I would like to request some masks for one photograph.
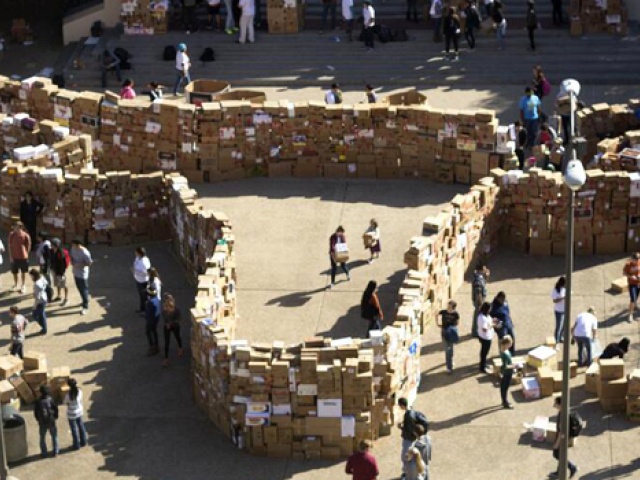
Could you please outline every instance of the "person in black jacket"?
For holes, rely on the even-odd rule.
[[[516,121],[514,124],[515,127],[516,143],[515,153],[518,159],[519,165],[519,169],[524,171],[525,163],[525,147],[527,143],[527,131],[522,125],[520,121]]]
[[[31,191],[26,191],[20,205],[20,219],[24,225],[31,239],[36,239],[37,225],[37,216],[43,211],[43,204],[35,199]],[[32,245],[32,251],[35,247],[35,241]]]
[[[447,14],[443,21],[443,29],[445,40],[446,59],[450,59],[457,62],[458,58],[459,43],[458,41],[460,33],[460,20],[456,12],[456,8],[451,6],[447,9]],[[450,47],[453,42],[454,53],[453,59],[449,55]]]
[[[535,31],[537,28],[538,22],[536,13],[534,7],[534,0],[528,0],[527,5],[526,26],[528,31],[528,35],[530,44],[529,48],[532,52],[536,50],[535,39]]]
[[[428,431],[428,422],[424,414],[409,407],[408,400],[403,397],[398,399],[398,407],[404,412],[402,422],[400,422],[398,426],[401,430],[402,443],[401,456],[403,478],[406,472],[407,453],[417,439],[419,438],[416,433],[416,429],[417,425],[422,425],[425,435]]]
[[[51,301],[55,302],[59,301],[61,297],[61,292],[64,291],[64,298],[61,304],[63,307],[68,303],[68,292],[66,272],[70,261],[68,252],[61,244],[61,240],[58,238],[53,238],[51,242],[50,267],[53,274],[53,284],[57,289],[57,296]]]
[[[55,403],[50,394],[50,388],[46,385],[40,385],[40,392],[41,398],[37,400],[34,409],[34,414],[39,426],[40,445],[42,458],[47,458],[47,452],[46,435],[48,431],[52,438],[53,447],[52,456],[56,457],[59,453],[56,421],[58,417],[58,407]]]
[[[611,343],[606,347],[602,353],[599,358],[602,359],[612,359],[617,357],[623,359],[625,354],[627,353],[630,345],[630,340],[628,337],[624,337],[620,342],[615,342]]]
[[[469,47],[472,51],[475,47],[476,41],[474,33],[475,30],[480,28],[480,16],[475,0],[468,0],[466,6],[464,10],[464,14],[466,18],[465,27],[465,37],[467,41]]]

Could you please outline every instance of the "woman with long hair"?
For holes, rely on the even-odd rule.
[[[368,332],[368,337],[371,330],[380,330],[382,327],[381,322],[383,319],[383,313],[379,301],[377,293],[377,282],[370,280],[362,296],[361,303],[361,314],[362,318],[369,321]]]
[[[551,298],[553,303],[555,318],[555,330],[554,337],[557,345],[563,341],[563,331],[565,307],[566,288],[565,290],[566,280],[562,275],[557,281],[551,293]]]
[[[78,386],[76,379],[70,378],[68,382],[69,387],[69,391],[66,396],[64,402],[67,407],[67,416],[73,440],[73,449],[77,450],[87,444],[87,433],[83,421],[83,393]]]
[[[370,258],[367,263],[372,263],[375,259],[379,258],[381,250],[380,241],[380,231],[378,223],[375,219],[371,219],[369,226],[365,232],[370,238],[370,243],[369,247],[370,253]]]
[[[149,279],[148,283],[149,287],[155,289],[158,298],[161,298],[161,291],[162,283],[158,272],[155,267],[151,267],[148,271]]]
[[[178,345],[178,357],[183,357],[183,352],[180,328],[181,324],[181,314],[180,310],[176,305],[175,299],[172,295],[167,293],[164,296],[162,304],[162,314],[164,321],[164,349],[165,347],[163,366],[169,366],[169,350],[171,334],[173,334]]]

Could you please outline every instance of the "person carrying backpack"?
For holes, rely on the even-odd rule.
[[[416,434],[416,429],[418,425],[421,425],[426,433],[428,432],[428,420],[424,414],[409,407],[407,398],[401,397],[398,401],[398,407],[404,412],[402,421],[398,425],[401,431],[402,443],[401,455],[402,467],[402,475],[406,477],[408,468],[407,461],[409,450],[413,447],[414,443],[418,438]]]
[[[57,428],[56,421],[58,417],[58,407],[55,403],[50,394],[50,388],[46,385],[41,385],[39,390],[41,398],[36,401],[34,409],[34,414],[39,426],[39,433],[41,453],[41,458],[47,458],[47,452],[46,435],[48,431],[52,439],[52,457],[59,455]]]
[[[553,446],[553,455],[555,459],[559,460],[559,450],[561,442],[564,437],[564,433],[561,419],[562,403],[562,397],[556,397],[554,403],[554,407],[558,412],[558,416],[556,422],[556,439]],[[578,436],[582,429],[582,420],[578,413],[572,412],[569,417],[569,438],[574,438]],[[579,470],[578,467],[567,459],[567,462],[570,473],[569,478],[573,478]],[[557,471],[551,474],[551,478],[557,478],[559,475],[559,463]]]
[[[62,307],[66,305],[68,301],[68,292],[66,272],[71,262],[68,250],[61,246],[61,242],[59,238],[53,238],[51,242],[51,271],[53,274],[53,283],[57,290],[57,296],[51,301],[56,302],[60,300],[61,291],[64,291],[64,298],[61,303]]]

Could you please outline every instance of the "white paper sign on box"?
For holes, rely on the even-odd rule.
[[[318,417],[329,418],[338,418],[342,417],[342,399],[318,399],[317,404],[317,409]]]
[[[318,389],[317,384],[299,384],[298,387],[297,391],[298,395],[309,396],[313,396],[317,395],[317,393]]]

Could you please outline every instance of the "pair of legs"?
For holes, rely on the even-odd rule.
[[[227,33],[231,33],[236,27],[233,11],[232,0],[224,0],[226,11],[226,15],[225,28],[227,31]]]
[[[437,43],[442,41],[442,19],[441,17],[439,18],[433,18],[434,24],[434,32],[433,41]]]
[[[149,355],[154,355],[159,352],[158,341],[158,334],[157,330],[159,321],[160,320],[156,319],[152,321],[146,320],[146,334],[149,344]]]
[[[11,264],[11,270],[13,277],[14,281],[13,290],[15,291],[18,287],[18,273],[20,273],[21,284],[20,290],[23,294],[26,288],[25,284],[26,274],[28,270],[28,259],[14,259]]]
[[[240,19],[240,32],[239,43],[245,43],[247,40],[247,35],[249,43],[254,43],[254,15],[242,15]]]
[[[67,303],[68,299],[68,289],[66,283],[66,275],[54,275],[54,285],[57,289],[57,297],[52,301],[56,301],[60,300],[62,291],[64,291],[64,297],[62,303],[63,307]]]
[[[37,304],[33,313],[34,318],[41,328],[41,334],[47,334],[47,327],[46,306],[46,302]]]
[[[497,26],[496,33],[496,37],[499,49],[501,50],[505,48],[505,41],[507,25],[506,20],[504,20]]]
[[[211,28],[214,28],[214,17],[215,19],[215,28],[220,29],[222,28],[221,18],[220,11],[220,6],[219,4],[215,6],[210,6],[208,12],[208,18]]]
[[[477,320],[480,310],[480,308],[484,302],[485,298],[479,294],[472,295],[472,300],[474,307],[474,311],[473,318],[471,324],[471,335],[474,337],[478,337],[478,329]]]
[[[491,346],[491,340],[487,340],[482,338],[478,338],[481,344],[480,357],[479,371],[484,373],[486,369],[486,362]]]
[[[142,313],[145,311],[147,298],[147,294],[148,282],[136,282],[136,286],[139,298],[139,305],[138,312]]]
[[[513,374],[513,370],[508,369],[504,372],[501,379],[500,386],[500,390],[502,403],[503,407],[509,408],[511,406],[508,400],[508,392],[511,382]]]
[[[415,23],[418,23],[417,4],[417,0],[407,0],[407,6],[406,19],[408,22],[412,18]]]
[[[345,20],[346,24],[346,31],[348,38],[350,42],[353,40],[353,26],[354,20],[352,17],[351,19],[347,19]]]
[[[371,337],[370,336],[370,332],[373,330],[381,330],[382,328],[381,322],[379,318],[375,318],[371,320],[369,320],[369,325],[367,331],[367,338]]]
[[[468,44],[469,48],[473,50],[475,48],[476,42],[475,38],[474,29],[473,27],[468,27],[465,31],[465,37]]]
[[[446,340],[443,333],[442,340],[445,346],[445,361],[447,370],[450,374],[453,369],[454,347],[454,343],[450,342]],[[486,360],[486,355],[485,358]]]
[[[567,459],[567,462],[569,470],[571,474],[571,476],[575,475],[578,469],[576,465],[571,462]],[[559,452],[558,448],[553,450],[553,455],[556,460],[559,460]],[[558,469],[559,471],[559,466]]]
[[[554,337],[557,344],[563,342],[563,336],[564,316],[564,312],[559,312],[555,311],[555,332]]]
[[[196,13],[196,5],[192,6],[183,6],[183,22],[186,30],[189,31],[193,30],[197,30]]]
[[[539,125],[539,119],[525,119],[524,124],[527,134],[527,138],[526,147],[531,148],[533,147],[536,139],[538,135]]]
[[[449,35],[445,35],[445,50],[448,58],[451,45],[452,44],[453,44],[454,52],[454,58],[458,58],[458,48],[459,50],[458,41],[458,35],[454,33],[455,34]]]
[[[415,441],[404,439],[402,439],[401,457],[402,467],[402,474],[406,473],[407,452],[412,446],[414,442]]]
[[[74,419],[69,419],[69,424],[72,436],[73,442],[73,448],[77,450],[78,449],[85,446],[87,443],[87,433],[83,421],[81,417]]]
[[[164,328],[164,354],[165,364],[168,364],[169,350],[170,344],[170,340],[172,333],[175,338],[178,345],[178,356],[182,356],[183,352],[181,336],[180,330],[180,326],[178,323],[170,324],[166,324]]]
[[[332,257],[330,257],[331,265],[331,285],[335,285],[335,279],[337,272],[337,268],[338,264],[336,263]],[[350,280],[349,269],[346,263],[341,261],[340,265],[347,277],[347,280]]]
[[[10,355],[16,356],[22,359],[24,358],[23,353],[23,348],[24,346],[22,342],[14,342],[16,343],[12,343],[10,350]]]
[[[332,2],[333,3],[323,3],[322,20],[322,30],[326,30],[326,23],[329,12],[331,16],[331,30],[334,30],[336,27],[336,10],[337,4]]]
[[[553,6],[552,15],[553,26],[561,26],[564,22],[563,23],[562,4],[562,0],[552,0],[552,8]]]
[[[50,433],[52,440],[52,455],[54,456],[58,455],[59,451],[58,442],[57,427],[55,423],[48,425],[39,424],[39,428],[40,444],[41,454],[43,457],[47,456],[46,434]]]
[[[184,85],[185,86],[189,85],[191,82],[191,80],[189,72],[187,72],[177,71],[176,82],[174,86],[174,96],[178,94],[179,89]]]
[[[365,45],[368,49],[373,49],[374,47],[374,27],[366,27],[364,31]]]
[[[580,337],[576,336],[575,338],[578,350],[578,366],[584,366],[589,367],[592,361],[591,344],[591,339],[588,337]]]
[[[534,51],[536,50],[535,39],[535,27],[527,27],[528,32],[528,36],[530,45],[530,49]]]
[[[379,258],[381,250],[380,244],[380,240],[377,240],[374,246],[369,247],[370,253],[370,257],[369,262],[373,261],[375,259]]]
[[[628,320],[632,322],[633,318],[634,312],[637,307],[638,294],[640,293],[640,285],[629,285],[629,294],[630,298],[629,309],[629,315]]]
[[[88,280],[80,277],[74,277],[75,283],[82,300],[82,310],[85,314],[88,309],[89,303],[89,285]]]

